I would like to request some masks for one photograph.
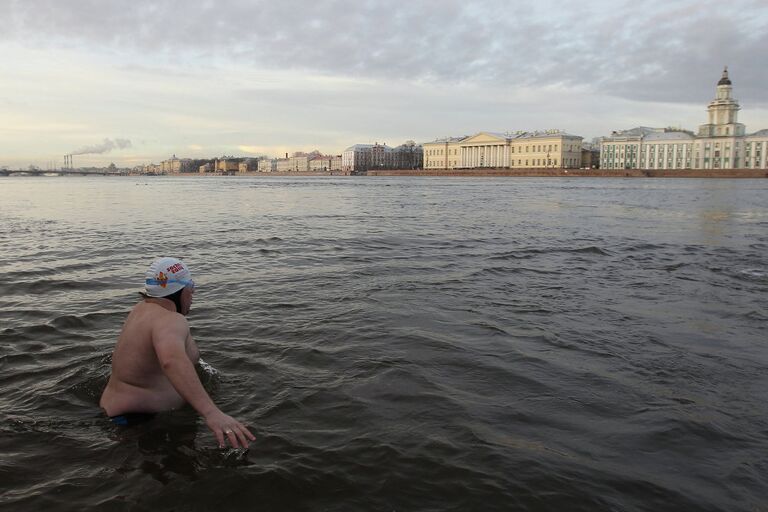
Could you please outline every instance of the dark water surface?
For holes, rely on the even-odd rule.
[[[398,510],[642,510],[767,511],[768,502],[768,180],[517,179],[417,178],[80,178],[0,177],[0,508],[17,511],[100,510]],[[111,349],[152,258],[176,254],[190,265],[198,285],[190,321],[204,358],[219,371],[202,377],[221,409],[249,424],[258,439],[247,453],[217,449],[213,436],[191,410],[173,411],[137,428],[115,428],[104,419],[96,403],[108,375]]]

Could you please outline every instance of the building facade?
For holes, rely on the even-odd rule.
[[[738,121],[739,102],[732,97],[732,84],[726,67],[716,87],[716,97],[708,105],[708,122],[699,126],[697,134],[684,129],[642,127],[616,132],[601,140],[600,167],[607,169],[713,169],[766,168],[765,152],[768,147],[768,130],[762,130],[747,136],[745,126]]]
[[[462,137],[449,137],[424,144],[424,170],[491,168],[577,168],[581,166],[582,137],[568,134],[558,130],[548,130],[540,132],[525,132],[505,133],[483,132],[470,136]]]
[[[264,159],[259,160],[258,165],[258,172],[273,172],[277,170],[276,160],[274,159],[262,158]]]
[[[239,163],[239,168],[238,166],[239,173],[243,174],[252,172],[256,172],[258,169],[258,159],[248,158]]]
[[[288,172],[292,170],[291,163],[288,158],[280,158],[276,160],[276,166],[275,170],[278,172]]]
[[[340,160],[340,169],[335,169],[347,173],[358,173],[370,170],[409,169],[421,168],[423,164],[424,151],[422,146],[412,141],[408,141],[403,144],[394,148],[390,147],[385,144],[357,144],[346,149],[342,154]],[[335,163],[332,167],[339,164]]]
[[[305,172],[309,171],[309,157],[305,155],[296,155],[289,158],[289,171],[296,172]]]
[[[194,172],[193,161],[189,158],[178,159],[174,154],[171,159],[165,160],[160,163],[160,168],[159,172],[163,174],[180,173]]]

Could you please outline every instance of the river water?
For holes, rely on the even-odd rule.
[[[102,510],[160,511],[181,510],[373,510],[766,511],[768,500],[768,180],[404,178],[326,178],[0,177],[0,508],[17,511]],[[189,324],[204,358],[214,369],[200,374],[220,408],[249,425],[257,439],[248,452],[220,450],[202,421],[189,409],[170,412],[136,428],[113,427],[96,405],[109,372],[111,350],[152,258],[177,255],[191,267],[197,286]]]

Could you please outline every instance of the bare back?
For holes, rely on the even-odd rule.
[[[163,371],[155,349],[159,337],[164,337],[163,342],[177,344],[185,351],[191,362],[195,363],[199,358],[199,350],[191,337],[186,319],[181,315],[150,301],[142,301],[135,306],[126,320],[113,353],[112,366],[112,373],[99,403],[109,416],[135,412],[158,412],[180,407],[184,401]]]

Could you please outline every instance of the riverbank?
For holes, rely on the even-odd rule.
[[[634,169],[618,170],[596,169],[523,169],[489,168],[485,169],[429,170],[386,170],[368,171],[367,176],[436,176],[481,177],[616,177],[620,178],[633,177],[676,178],[768,178],[768,169],[695,169],[673,170],[669,169],[659,170],[644,170]]]
[[[527,169],[485,168],[482,169],[432,170],[372,170],[360,175],[375,176],[406,177],[563,177],[644,178],[745,178],[749,179],[768,178],[768,169],[721,169],[713,170],[695,169],[673,170],[669,169],[659,170],[641,170],[637,169],[615,170],[593,169]],[[353,175],[348,171],[310,171],[298,172],[291,171],[287,172],[255,172],[226,174],[222,173],[168,173],[160,176],[181,177],[243,176],[256,177],[337,177]],[[39,176],[62,175],[84,176],[93,175],[120,176],[154,176],[156,175],[87,173],[58,171],[43,173],[30,173],[22,171],[12,171],[0,174],[0,176],[23,176],[28,175]]]

